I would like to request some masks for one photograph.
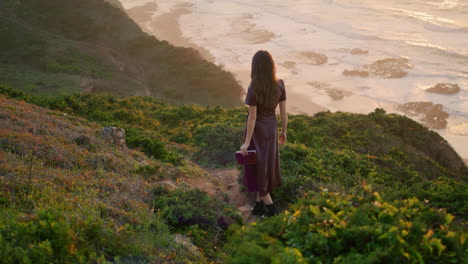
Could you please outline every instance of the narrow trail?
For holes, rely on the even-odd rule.
[[[205,181],[201,182],[198,180],[188,181],[194,187],[204,191],[211,196],[224,200],[238,209],[242,216],[245,224],[252,222],[257,220],[256,217],[251,215],[250,211],[253,205],[251,199],[247,194],[241,190],[241,186],[238,181],[240,171],[235,168],[202,168],[212,177],[212,181]]]

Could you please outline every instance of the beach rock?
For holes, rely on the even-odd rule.
[[[440,104],[436,104],[434,105],[433,105],[422,119],[422,121],[429,125],[431,128],[438,129],[442,129],[446,128],[447,124],[447,120],[446,120],[449,116],[448,112],[443,111],[443,106]]]
[[[448,130],[451,134],[461,136],[468,136],[468,123],[463,123],[455,125],[454,125],[448,128]]]
[[[265,43],[270,41],[276,37],[275,33],[272,32],[267,30],[250,30],[252,31],[247,31],[240,33],[240,36],[246,41],[251,44],[260,44]]]
[[[307,84],[317,89],[318,90],[322,91],[327,95],[333,100],[337,101],[342,99],[346,96],[351,96],[352,92],[338,88],[334,87],[331,84],[315,81],[311,82],[308,82]]]
[[[249,13],[244,13],[246,14],[243,14],[241,18],[244,19],[252,19],[255,17],[253,15]]]
[[[328,61],[328,57],[326,55],[313,52],[309,51],[303,51],[305,52],[301,52],[301,56],[307,59],[311,64],[315,65],[319,65],[324,64]]]
[[[368,71],[352,70],[344,70],[342,74],[342,75],[347,76],[352,76],[367,77],[369,76],[369,72]]]
[[[200,256],[200,252],[198,248],[191,242],[190,238],[187,237],[180,234],[175,234],[174,238],[174,242],[181,245],[189,252],[195,256]]]
[[[369,71],[376,75],[382,76],[385,78],[402,78],[409,74],[402,69],[410,69],[414,66],[410,64],[407,58],[388,58],[386,59],[378,60],[371,64],[363,66],[364,68],[369,69]]]
[[[363,50],[359,48],[354,48],[349,52],[353,55],[366,54],[368,54],[368,50]]]
[[[102,133],[102,137],[107,141],[115,145],[123,147],[126,147],[125,134],[125,129],[111,126],[103,128]]]
[[[231,35],[237,35],[245,41],[251,44],[259,44],[268,42],[273,39],[277,35],[275,33],[267,30],[260,29],[256,29],[256,24],[244,20],[239,21],[235,21],[231,22],[232,30]]]
[[[326,94],[333,100],[340,100],[344,98],[345,94],[343,90],[341,90],[333,88],[327,88],[329,89],[325,89]]]
[[[307,84],[315,88],[319,88],[319,89],[331,86],[329,84],[317,81],[310,81],[312,82],[307,82]]]
[[[447,119],[449,116],[448,112],[443,111],[443,106],[439,104],[434,104],[431,102],[410,102],[397,106],[397,109],[402,111],[406,114],[413,116],[420,116],[420,120],[428,127],[434,129],[442,129],[446,128],[447,124]]]
[[[456,84],[444,83],[438,83],[438,84],[432,87],[425,90],[427,92],[442,94],[454,94],[459,92],[460,91],[460,87]]]
[[[296,64],[296,62],[292,61],[285,61],[282,63],[280,63],[280,65],[288,69],[292,69],[295,68]]]

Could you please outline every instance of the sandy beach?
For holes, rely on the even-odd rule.
[[[182,35],[178,21],[179,16],[190,13],[187,5],[180,5],[172,11],[153,18],[152,12],[158,8],[155,4],[146,4],[148,5],[131,8],[127,10],[130,17],[140,25],[144,31],[155,36],[161,40],[165,40],[176,46],[189,47],[197,50],[208,61],[214,62],[214,56],[208,50],[193,43]],[[312,115],[319,112],[328,110],[327,109],[313,102],[307,98],[291,89],[288,89],[287,98],[288,96],[288,112],[294,114],[307,114]],[[237,26],[244,27],[239,36],[243,38],[247,41],[256,43],[269,41],[274,35],[273,33],[260,30],[254,30],[252,24],[237,24]],[[250,69],[246,69],[233,72],[237,79],[242,85],[246,91],[250,81]]]
[[[158,9],[158,7],[156,3],[146,3],[145,5],[139,6],[126,10],[126,13],[137,23],[138,23],[143,30],[148,33],[151,34],[150,30],[149,30],[145,27],[141,26],[143,25],[147,22],[151,20],[153,15]]]
[[[129,16],[141,26],[146,32],[155,36],[161,40],[165,40],[176,46],[192,48],[198,51],[203,58],[209,61],[215,60],[208,50],[193,43],[188,39],[183,36],[179,26],[178,20],[180,16],[192,12],[188,9],[191,4],[180,4],[172,11],[153,18],[153,15],[149,15],[148,9],[143,6],[130,9],[128,11]],[[146,4],[151,6],[155,11],[158,7],[154,4]]]

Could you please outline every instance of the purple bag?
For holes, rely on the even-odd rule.
[[[253,165],[257,163],[257,161],[256,150],[248,150],[247,153],[249,153],[245,156],[240,153],[240,151],[236,151],[235,155],[237,160],[238,164],[249,165]]]

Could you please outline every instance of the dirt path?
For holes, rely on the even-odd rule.
[[[228,200],[227,202],[237,208],[238,208],[243,218],[245,223],[251,222],[256,219],[251,216],[250,211],[252,207],[250,199],[246,193],[241,191],[241,186],[238,181],[240,173],[237,169],[233,168],[224,168],[220,169],[205,169],[219,181],[220,187],[223,192],[227,194]]]
[[[191,186],[204,191],[210,195],[219,199],[224,200],[235,207],[239,210],[244,220],[244,223],[249,223],[257,220],[256,218],[249,213],[252,207],[252,201],[245,192],[241,192],[241,186],[238,181],[240,173],[236,168],[220,168],[216,169],[212,168],[203,168],[211,177],[212,175],[211,181],[200,181],[200,179],[189,180],[188,182]]]

